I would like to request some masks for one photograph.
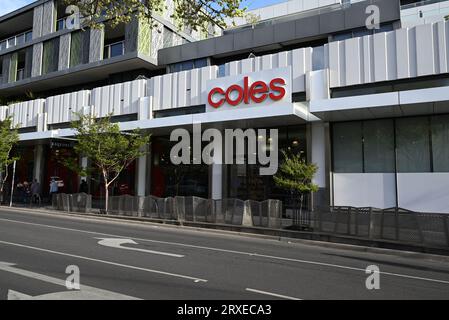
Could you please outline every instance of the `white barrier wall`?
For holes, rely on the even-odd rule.
[[[159,110],[199,105],[206,104],[207,96],[207,81],[213,79],[217,78],[218,68],[217,66],[211,66],[198,69],[168,74],[162,76],[158,76],[148,80],[148,95],[153,97],[153,110]]]
[[[396,206],[395,173],[333,173],[333,188],[334,206],[372,207],[382,209],[394,207]]]
[[[94,114],[99,117],[103,117],[111,113],[113,116],[138,113],[140,98],[146,97],[146,80],[142,79],[98,88],[93,89],[91,93],[91,102],[94,107]]]
[[[9,106],[9,114],[13,116],[13,121],[12,126],[19,126],[19,128],[33,127],[38,125],[38,115],[44,113],[44,104],[46,100],[42,99],[35,100],[13,104]]]
[[[7,115],[8,107],[6,106],[0,106],[0,121],[2,121],[6,119]]]
[[[78,113],[82,112],[84,107],[88,107],[90,104],[90,91],[86,90],[82,91],[55,96],[50,97],[46,99],[45,108],[48,115],[48,124],[66,123],[74,120],[74,113]]]
[[[242,60],[229,62],[225,66],[225,70],[226,76],[230,76],[279,68],[291,66],[292,68],[292,92],[306,92],[305,78],[305,74],[310,71],[312,71],[312,48],[302,48],[290,51],[286,51]]]
[[[449,213],[449,173],[398,173],[398,194],[399,206],[406,209],[414,211],[422,212],[445,213]]]
[[[442,21],[434,24],[421,25],[411,28],[398,29],[394,31],[329,43],[325,45],[325,51],[328,58],[327,64],[330,69],[330,87],[339,87],[416,77],[432,75],[448,72],[449,52],[449,22]]]

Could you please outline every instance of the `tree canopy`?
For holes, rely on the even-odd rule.
[[[101,19],[106,20],[111,26],[115,26],[121,23],[129,23],[135,15],[146,18],[153,22],[153,14],[162,16],[164,12],[170,9],[165,0],[65,0],[66,5],[74,5],[78,7],[85,23],[90,27],[96,27]],[[173,0],[173,7],[170,11],[170,17],[176,22],[178,28],[182,26],[187,27],[195,31],[200,31],[207,32],[210,25],[216,26],[223,29],[227,27],[226,18],[243,17],[247,8],[241,8],[241,4],[242,0]]]
[[[80,120],[72,122],[72,127],[75,131],[75,137],[77,142],[74,148],[76,154],[80,157],[87,157],[91,166],[86,167],[82,167],[79,163],[78,159],[68,159],[66,163],[68,167],[73,169],[78,172],[83,176],[87,175],[95,169],[100,171],[104,180],[106,195],[106,211],[108,208],[108,191],[111,184],[119,177],[120,173],[132,163],[132,162],[147,153],[143,149],[149,142],[150,136],[141,132],[138,129],[131,132],[121,132],[118,123],[111,123],[111,116],[103,118],[97,118],[93,116],[77,114]]]
[[[4,193],[3,192],[4,185],[8,177],[8,167],[15,161],[19,159],[11,156],[12,150],[14,146],[18,143],[19,139],[17,128],[12,128],[12,119],[9,117],[4,120],[0,122],[0,178],[0,193]]]

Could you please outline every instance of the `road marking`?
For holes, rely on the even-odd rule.
[[[156,240],[133,237],[128,237],[136,240],[169,245],[213,251],[236,254],[269,259],[294,262],[304,264],[317,265],[327,267],[358,271],[365,273],[366,269],[359,268],[339,265],[327,263],[282,257],[252,253],[233,250],[224,249],[209,247],[186,244],[175,242],[171,242]],[[116,235],[70,228],[47,225],[43,224],[20,221],[0,218],[0,221],[5,221],[13,223],[24,224],[56,229],[69,231],[90,234],[99,235],[118,238],[127,236]],[[416,280],[426,281],[444,284],[449,284],[449,281],[414,276],[387,272],[380,272],[380,274],[385,275],[406,278]]]
[[[260,294],[271,296],[284,299],[291,300],[304,300],[302,299],[301,299],[289,296],[283,295],[278,294],[265,291],[258,290],[249,288],[246,288],[246,292],[247,291]]]
[[[183,258],[185,256],[183,255],[182,255],[170,253],[159,251],[149,250],[137,248],[127,247],[122,246],[125,244],[137,244],[135,245],[139,244],[137,243],[131,239],[108,238],[95,238],[100,240],[97,244],[104,246],[114,248],[126,250],[135,251],[147,253],[167,256],[179,258]]]
[[[89,286],[80,284],[80,290],[55,293],[33,297],[16,291],[10,290],[8,292],[8,300],[48,300],[52,299],[61,300],[79,299],[86,300],[98,299],[107,300],[140,300],[140,299],[130,296]],[[0,262],[0,271],[16,274],[21,276],[64,287],[66,287],[66,281],[60,279],[29,271],[17,268],[14,264],[4,262]]]
[[[172,273],[151,269],[144,268],[108,261],[87,257],[72,254],[56,251],[41,248],[20,244],[3,241],[0,240],[0,244],[2,244],[19,247],[30,249],[38,251],[50,253],[74,258],[96,262],[120,267],[142,271],[174,277],[185,279],[192,280],[197,283],[198,282],[207,282],[208,280]]]

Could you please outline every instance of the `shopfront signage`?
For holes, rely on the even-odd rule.
[[[210,80],[207,87],[207,111],[225,110],[250,107],[261,106],[267,107],[282,104],[291,103],[291,68],[287,67],[245,74]]]

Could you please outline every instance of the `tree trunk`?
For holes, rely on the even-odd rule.
[[[109,206],[108,200],[109,202],[109,184],[108,180],[106,176],[106,174],[104,174],[105,190],[105,209],[106,215],[108,212]]]
[[[303,200],[304,196],[302,193],[300,196],[300,206],[299,211],[300,219],[302,218],[302,214]]]

